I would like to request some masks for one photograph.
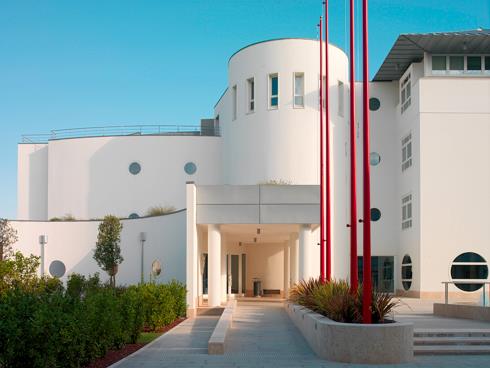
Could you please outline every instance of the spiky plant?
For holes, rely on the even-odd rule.
[[[399,300],[394,298],[392,294],[384,292],[373,292],[371,314],[372,312],[372,323],[384,323],[387,316],[391,314],[395,307],[399,305]]]
[[[351,293],[349,284],[343,280],[334,280],[320,286],[314,290],[312,299],[315,306],[315,310],[333,320],[339,322],[345,322],[347,323],[358,322],[359,317],[356,306],[356,294]]]
[[[322,284],[319,278],[311,278],[307,280],[302,280],[292,286],[289,291],[289,299],[293,302],[301,305],[306,307],[310,309],[314,309],[315,305],[312,299],[313,292]]]

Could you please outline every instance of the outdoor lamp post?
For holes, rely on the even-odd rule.
[[[141,251],[141,276],[140,274],[141,280],[141,284],[144,284],[144,244],[146,240],[147,236],[146,232],[140,232]]]
[[[40,276],[43,277],[44,275],[44,262],[45,264],[44,248],[48,241],[48,239],[47,235],[40,235],[39,238],[39,242],[41,250],[40,252],[41,254],[40,273]]]

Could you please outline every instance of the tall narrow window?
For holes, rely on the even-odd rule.
[[[490,56],[486,56],[484,57],[485,61],[485,68],[484,66],[485,71],[490,72]]]
[[[249,78],[247,81],[247,89],[248,89],[247,93],[248,99],[247,104],[248,108],[248,112],[254,112],[255,106],[255,89],[254,78]]]
[[[344,84],[342,81],[338,81],[338,112],[339,116],[343,117],[344,115]]]
[[[409,194],[402,198],[402,230],[404,230],[412,227],[412,196],[413,195]]]
[[[304,107],[304,73],[294,73],[294,107],[299,108],[297,107],[301,108]]]
[[[411,73],[408,73],[406,77],[403,80],[400,86],[401,96],[401,113],[402,113],[408,109],[408,108],[411,104]]]
[[[237,87],[236,85],[232,87],[232,120],[236,120],[237,116]]]
[[[279,85],[278,74],[270,74],[269,77],[269,108],[273,109],[277,109],[278,108],[279,96]]]
[[[411,133],[410,133],[402,139],[402,171],[404,171],[408,169],[408,168],[412,166],[412,137]]]

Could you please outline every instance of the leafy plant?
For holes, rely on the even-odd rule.
[[[117,272],[118,266],[124,260],[121,254],[120,243],[120,234],[122,230],[122,225],[119,219],[113,215],[109,215],[104,217],[103,221],[99,224],[97,241],[95,251],[93,256],[97,263],[103,270],[107,272],[110,277],[110,285],[115,288],[115,276]]]
[[[311,278],[307,280],[302,280],[297,283],[290,288],[289,293],[289,299],[294,302],[298,304],[302,305],[313,310],[315,309],[315,304],[313,298],[313,293],[318,287],[322,285],[320,278]]]
[[[146,215],[149,216],[159,216],[168,214],[176,211],[176,208],[173,206],[153,206],[148,209]]]
[[[13,228],[8,220],[1,218],[0,221],[0,262],[8,258],[12,255],[12,246],[18,239],[17,230]]]
[[[37,270],[40,264],[39,260],[40,258],[33,255],[27,257],[18,251],[13,256],[0,262],[0,295],[10,288],[15,287],[26,289],[36,289],[39,282],[37,275]]]

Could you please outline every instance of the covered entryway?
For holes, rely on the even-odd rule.
[[[267,185],[245,186],[197,186],[189,182],[187,186],[187,275],[188,301],[190,312],[199,306],[206,305],[212,307],[218,306],[230,298],[243,297],[252,297],[258,293],[263,297],[286,297],[290,285],[301,279],[319,276],[318,246],[319,186],[289,186]]]

